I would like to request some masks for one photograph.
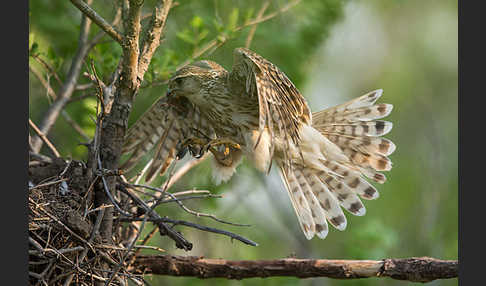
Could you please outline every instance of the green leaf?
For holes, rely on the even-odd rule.
[[[192,34],[188,29],[184,29],[182,32],[178,32],[176,35],[177,37],[187,43],[194,44],[197,42],[194,40],[194,36]]]
[[[207,29],[205,29],[200,32],[202,33],[199,33],[198,38],[198,42],[204,39],[209,34],[209,30]]]
[[[223,32],[224,28],[224,25],[217,19],[213,19],[213,24],[216,29],[217,32],[219,33]]]
[[[197,16],[196,16],[191,20],[190,24],[192,27],[197,29],[202,27],[204,24],[203,19],[201,17]]]
[[[227,27],[229,31],[233,31],[235,29],[238,22],[239,13],[239,9],[238,8],[234,8],[230,14],[228,22],[228,26]]]
[[[35,42],[34,42],[31,47],[30,50],[30,54],[33,55],[37,54],[38,50],[38,44]]]
[[[29,33],[29,50],[31,50],[34,43],[35,43],[34,40],[34,33]]]
[[[246,23],[250,21],[253,17],[254,12],[254,8],[252,7],[246,11],[245,16],[244,22]]]
[[[56,58],[56,54],[54,50],[51,46],[49,46],[47,52],[47,56],[49,59],[54,61]]]

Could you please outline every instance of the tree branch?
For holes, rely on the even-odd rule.
[[[245,260],[233,261],[221,259],[207,259],[202,257],[165,255],[138,255],[133,265],[137,271],[142,271],[146,274],[181,276],[189,276],[201,278],[216,278],[239,279],[260,277],[289,276],[301,278],[322,277],[341,279],[350,279],[376,277],[380,278],[385,277],[416,282],[427,282],[439,279],[454,278],[458,276],[458,260],[442,260],[426,257],[418,257],[394,259],[372,260],[337,260],[315,259],[299,259],[291,258],[271,260]]]
[[[87,44],[91,21],[83,15],[81,23],[78,48],[72,62],[65,81],[62,86],[55,101],[50,105],[43,118],[39,127],[40,131],[44,134],[47,135],[57,119],[61,111],[67,103],[72,95],[78,80],[82,65],[84,59],[89,50],[89,46]],[[34,152],[38,153],[42,146],[43,141],[39,137],[35,137],[32,144]],[[89,4],[92,1],[88,1]]]
[[[89,18],[108,34],[108,35],[116,41],[121,44],[123,39],[123,37],[105,20],[100,16],[87,4],[84,1],[80,0],[70,0],[81,12]]]
[[[154,9],[147,33],[144,40],[139,61],[138,70],[140,81],[142,81],[145,73],[148,68],[151,59],[156,49],[159,45],[161,35],[164,29],[168,14],[170,9],[172,5],[172,0],[159,0],[156,5]]]
[[[245,44],[245,48],[250,48],[251,43],[254,35],[256,31],[256,29],[258,25],[257,24],[253,26],[252,26],[248,34]],[[257,15],[256,21],[262,18],[264,14],[270,3],[270,0],[268,0],[264,2]]]
[[[42,132],[32,121],[29,117],[29,124],[34,131],[35,131],[42,141],[46,143],[46,145],[50,148],[54,155],[58,158],[60,157],[60,155],[56,148],[54,146]]]

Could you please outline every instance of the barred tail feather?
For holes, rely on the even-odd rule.
[[[379,194],[375,187],[364,178],[366,177],[380,183],[385,182],[386,177],[378,171],[389,171],[393,165],[387,156],[393,153],[396,147],[391,140],[379,137],[388,133],[392,128],[391,122],[377,120],[389,114],[393,106],[389,104],[374,104],[381,95],[383,91],[377,90],[338,106],[314,113],[312,126],[304,125],[300,130],[301,140],[298,146],[292,146],[292,163],[288,166],[281,158],[277,159],[277,163],[280,167],[285,184],[302,229],[307,239],[311,239],[315,235],[321,238],[325,238],[328,232],[328,223],[340,230],[344,230],[347,226],[347,220],[344,214],[343,209],[356,216],[363,216],[366,212],[366,208],[360,199],[371,200],[378,198]]]
[[[379,183],[385,183],[386,177],[377,171],[389,171],[392,167],[392,161],[387,157],[395,151],[396,147],[394,143],[388,139],[379,137],[389,133],[393,126],[391,122],[380,120],[375,120],[388,116],[394,107],[390,104],[374,104],[382,94],[383,90],[376,90],[357,98],[337,106],[326,109],[319,112],[313,113],[313,122],[312,126],[332,142],[339,147],[344,154],[349,158],[350,162],[340,162],[347,166],[361,173],[367,177]]]
[[[309,205],[303,191],[298,182],[294,174],[294,170],[289,167],[284,167],[279,163],[280,171],[283,180],[294,210],[297,216],[299,224],[303,232],[307,239],[312,239],[315,233],[315,223],[312,217],[312,213],[310,209]]]

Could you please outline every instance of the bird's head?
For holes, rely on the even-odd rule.
[[[213,89],[217,89],[219,81],[221,81],[227,73],[225,69],[215,62],[204,60],[206,61],[199,61],[183,67],[176,71],[176,72],[170,79],[168,83],[167,96],[170,97],[178,97],[180,96],[185,97],[194,103],[198,104],[207,101]]]

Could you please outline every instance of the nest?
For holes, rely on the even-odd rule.
[[[101,236],[95,227],[99,209],[93,209],[94,203],[93,186],[89,185],[86,166],[81,162],[72,161],[68,163],[61,159],[43,161],[30,161],[29,166],[29,188],[28,203],[29,211],[28,215],[29,231],[29,279],[30,285],[67,285],[71,282],[77,285],[93,285],[97,281],[104,283],[108,278],[110,273],[103,273],[104,265],[109,264],[121,267],[113,282],[114,285],[125,284],[121,280],[125,280],[129,274],[123,265],[119,265],[122,256],[126,255],[126,248],[116,241],[109,244],[102,241]]]

